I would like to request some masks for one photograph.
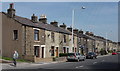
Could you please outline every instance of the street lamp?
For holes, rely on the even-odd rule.
[[[72,9],[72,47],[74,47],[74,43],[73,42],[74,40],[73,39],[74,35],[73,34],[74,22],[75,10],[76,9]],[[84,5],[83,7],[82,5],[81,9],[85,9]]]

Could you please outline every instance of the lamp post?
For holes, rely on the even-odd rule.
[[[74,48],[74,39],[73,41],[74,35],[73,34],[74,22],[75,10],[77,9],[72,9],[72,48]],[[85,7],[81,7],[81,9],[85,9]]]
[[[106,48],[105,49],[108,54],[108,47],[112,47],[111,46],[107,46],[108,44],[107,40],[108,38],[108,33],[106,31]],[[111,30],[110,32],[112,32]],[[109,35],[110,35],[110,34],[109,33]]]

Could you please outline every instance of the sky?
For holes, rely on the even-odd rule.
[[[17,15],[28,18],[30,19],[33,13],[34,13],[39,19],[40,15],[45,14],[47,16],[48,22],[49,23],[54,20],[58,22],[60,24],[58,25],[65,23],[68,27],[72,25],[72,10],[75,9],[74,24],[74,28],[76,28],[80,30],[82,29],[84,32],[88,31],[92,32],[96,35],[104,37],[106,37],[111,40],[116,41],[118,41],[118,2],[14,2],[14,6],[16,10],[16,15]],[[12,3],[10,2],[3,2],[2,5],[2,11],[6,12],[9,7],[9,3]],[[86,7],[84,8],[86,9],[81,9],[82,6]]]

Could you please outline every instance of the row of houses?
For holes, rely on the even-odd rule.
[[[7,9],[7,13],[3,12],[0,12],[0,16],[3,16],[1,17],[0,17],[2,20],[2,56],[5,57],[12,57],[13,53],[15,50],[18,51],[19,55],[19,58],[28,60],[36,62],[47,59],[48,60],[52,59],[52,57],[59,57],[59,54],[62,53],[81,52],[79,53],[85,54],[91,51],[99,53],[101,49],[108,51],[113,50],[117,50],[117,43],[99,36],[94,35],[92,32],[86,31],[88,32],[84,32],[81,30],[77,29],[73,29],[74,34],[72,36],[72,27],[67,27],[64,23],[61,25],[59,25],[57,21],[50,22],[50,25],[47,21],[47,17],[45,15],[41,15],[39,19],[38,18],[35,14],[32,15],[30,19],[15,15],[16,11],[13,7],[13,3],[12,5],[11,3],[9,9]]]

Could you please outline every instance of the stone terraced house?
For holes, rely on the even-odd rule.
[[[108,43],[106,44],[106,39],[99,37],[101,36],[96,36],[92,33],[87,31],[84,35],[84,33],[81,29],[80,31],[77,29],[73,29],[73,39],[72,38],[72,29],[71,27],[67,27],[63,22],[63,24],[58,26],[58,22],[56,21],[51,22],[48,25],[47,18],[45,15],[41,15],[39,19],[38,18],[34,13],[31,17],[31,19],[26,18],[15,15],[15,9],[13,8],[13,4],[10,4],[10,6],[6,13],[4,12],[0,12],[0,16],[2,16],[2,22],[0,22],[2,25],[2,56],[5,57],[12,57],[13,53],[15,50],[18,51],[20,60],[21,59],[24,59],[29,60],[34,62],[47,61],[51,61],[53,57],[59,57],[60,52],[61,53],[64,53],[79,52],[83,54],[86,54],[91,51],[94,52],[100,52],[101,48],[104,48],[104,50],[107,44],[107,49],[112,50],[114,49],[117,50],[117,45],[116,43],[109,40],[107,40]],[[72,45],[72,40],[73,40],[73,44]]]

